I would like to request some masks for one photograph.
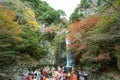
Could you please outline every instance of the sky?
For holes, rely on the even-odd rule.
[[[71,14],[80,2],[80,0],[42,0],[45,1],[52,7],[57,10],[60,9],[64,11],[66,15],[67,20],[69,18]]]

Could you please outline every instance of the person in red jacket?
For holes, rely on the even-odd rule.
[[[43,77],[42,80],[46,80],[46,77],[43,73]]]
[[[78,80],[77,77],[77,75],[76,75],[74,70],[72,70],[71,75],[71,80]]]
[[[31,80],[31,78],[30,73],[29,73],[25,80]]]

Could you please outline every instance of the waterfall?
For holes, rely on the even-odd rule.
[[[66,43],[67,55],[67,60],[66,67],[70,67],[69,58],[68,50],[68,46],[70,43],[67,37],[66,38]]]
[[[74,63],[74,61],[72,53],[68,48],[68,46],[70,43],[69,39],[66,37],[66,44],[67,56],[67,60],[66,65],[67,69],[68,67],[72,67],[71,68],[75,66]]]

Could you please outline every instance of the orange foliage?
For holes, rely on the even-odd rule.
[[[3,12],[1,13],[5,15],[3,16],[10,20],[13,20],[15,17],[15,13],[11,10],[2,8],[4,7],[0,5],[0,12]]]
[[[73,43],[78,40],[74,37],[76,36],[70,35],[67,37],[70,42]]]
[[[106,59],[109,60],[111,59],[109,58],[111,58],[109,53],[104,54],[106,53],[101,53],[93,60],[97,60],[97,61]]]
[[[68,26],[68,30],[70,31],[69,36],[68,38],[71,44],[70,43],[68,48],[74,52],[75,54],[73,55],[77,56],[81,50],[83,50],[87,48],[87,46],[84,42],[83,44],[84,41],[82,39],[83,34],[87,31],[88,31],[94,27],[96,23],[100,20],[99,17],[93,17],[95,18],[90,18],[79,21],[75,21]]]
[[[51,27],[47,27],[45,30],[45,32],[50,32],[51,33],[55,32],[55,29]]]
[[[68,29],[72,35],[73,32],[73,34],[76,33],[81,32],[86,29],[88,29],[94,27],[94,26],[100,19],[97,17],[93,18],[89,18],[85,20],[77,21],[74,22],[68,26]]]
[[[73,43],[75,44],[69,44],[68,47],[70,49],[75,49],[79,47],[80,45],[81,44],[77,44]]]

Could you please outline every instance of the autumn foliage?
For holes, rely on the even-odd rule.
[[[98,54],[98,56],[93,59],[97,61],[104,60],[110,60],[111,58],[109,53],[102,53]]]
[[[99,17],[93,17],[95,18],[90,18],[79,21],[75,21],[68,26],[68,29],[70,32],[68,39],[70,40],[71,44],[69,44],[68,48],[74,52],[74,56],[78,56],[81,50],[83,50],[87,48],[87,43],[83,40],[84,38],[85,31],[86,32],[92,29],[100,19]]]
[[[18,50],[16,50],[20,43],[23,39],[22,40],[21,34],[23,33],[22,28],[18,23],[14,21],[15,17],[16,17],[15,13],[11,10],[7,9],[0,5],[0,51],[1,55],[0,58],[1,58],[5,57],[3,56],[10,57],[12,61],[13,57],[13,55],[16,55],[17,51]],[[9,61],[10,60],[6,61],[9,62]]]
[[[117,57],[116,59],[116,54],[119,55],[120,51],[117,49],[119,49],[120,41],[119,43],[120,37],[119,38],[120,31],[119,26],[120,24],[118,19],[115,18],[117,17],[108,16],[104,15],[104,16],[95,17],[85,18],[84,19],[79,21],[75,21],[68,26],[69,34],[69,36],[67,38],[69,39],[70,43],[68,46],[69,50],[73,52],[74,58],[79,64],[78,65],[94,68],[96,68],[96,70],[103,70],[112,65],[109,64],[113,64],[116,63]]]
[[[3,35],[7,35],[7,34],[11,36],[8,36],[16,40],[20,40],[21,38],[18,36],[22,33],[22,29],[20,25],[15,22],[14,23],[15,16],[14,12],[12,10],[6,9],[4,9],[1,5],[0,8],[0,29],[1,37]]]
[[[78,21],[74,21],[73,23],[68,26],[68,30],[71,30],[69,31],[75,33],[82,32],[82,30],[89,29],[93,27],[94,27],[94,25],[101,19],[98,17],[93,17],[95,18],[90,18]]]
[[[51,27],[47,27],[46,29],[45,27],[45,32],[47,32],[51,33],[55,32],[55,29]]]

